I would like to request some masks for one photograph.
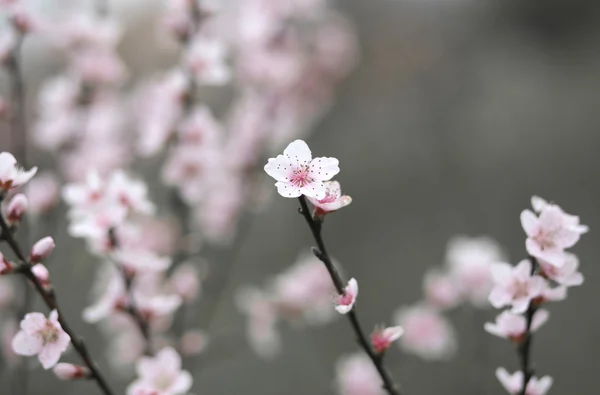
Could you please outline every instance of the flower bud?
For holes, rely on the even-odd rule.
[[[0,251],[0,275],[10,273],[14,268],[14,264],[6,259]]]
[[[10,225],[18,223],[21,219],[26,211],[28,207],[28,201],[27,197],[23,194],[16,194],[11,200],[8,206],[7,211],[7,220]]]
[[[71,380],[75,379],[86,378],[90,376],[90,372],[88,368],[82,366],[66,363],[58,363],[53,370],[54,374],[60,379],[65,380]]]
[[[30,255],[30,259],[32,263],[39,263],[45,259],[51,254],[55,247],[55,243],[52,237],[45,237],[33,245]]]
[[[48,270],[43,264],[39,263],[30,268],[33,273],[38,279],[42,285],[47,286],[50,284],[50,279]]]

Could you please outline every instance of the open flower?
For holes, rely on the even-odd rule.
[[[544,290],[548,287],[546,282],[542,277],[531,274],[531,262],[527,259],[522,261],[515,267],[507,263],[494,263],[492,270],[495,285],[489,296],[490,303],[496,308],[501,308],[508,305],[512,305],[512,312],[519,314],[526,311],[531,301],[541,295]]]
[[[335,304],[335,308],[338,313],[342,314],[346,314],[352,310],[358,294],[358,285],[356,280],[353,278],[349,280],[348,284],[345,288],[343,294],[336,297]]]
[[[526,241],[526,247],[529,254],[550,264],[559,267],[563,265],[565,258],[564,253],[564,249],[569,248],[576,244],[582,234],[588,232],[588,227],[580,224],[579,217],[567,214],[557,205],[547,203],[541,198],[533,197],[532,204],[539,213],[539,217],[534,214],[531,210],[524,210],[521,214],[521,222],[524,230],[528,237]]]
[[[331,212],[336,211],[348,205],[352,202],[352,198],[346,195],[342,195],[340,184],[336,181],[328,181],[324,182],[326,190],[325,195],[322,199],[309,198],[310,202],[315,206],[315,215],[324,215]]]
[[[542,260],[538,260],[538,262],[542,275],[552,280],[561,285],[569,287],[574,286],[578,286],[582,284],[584,280],[583,274],[578,271],[579,261],[578,257],[574,254],[569,253],[565,253],[563,266],[557,267]]]
[[[401,337],[404,332],[403,328],[399,326],[393,326],[395,327],[380,328],[375,330],[371,335],[371,342],[374,349],[376,353],[382,353],[388,349],[391,344],[396,340]]]
[[[496,317],[496,322],[492,323],[485,323],[484,328],[488,333],[504,338],[508,338],[515,342],[519,342],[522,340],[527,328],[526,318],[524,316],[515,314],[509,311],[505,311]],[[534,332],[542,326],[549,319],[549,311],[542,309],[536,311],[533,317],[530,330]]]
[[[53,310],[47,319],[42,313],[30,313],[25,316],[20,325],[21,329],[14,337],[12,343],[13,350],[19,355],[28,356],[38,355],[38,358],[45,370],[55,366],[62,354],[67,348],[70,342],[70,337],[62,328],[58,320],[58,314],[56,310]]]
[[[301,140],[296,140],[289,144],[282,155],[270,159],[264,168],[267,173],[277,181],[276,186],[279,194],[284,197],[293,198],[303,195],[309,198],[322,199],[326,197],[327,193],[327,188],[324,183],[332,178],[340,172],[338,159],[324,157],[312,159],[312,154],[307,144]]]
[[[503,387],[507,390],[509,394],[514,395],[520,394],[522,392],[523,384],[523,372],[519,371],[511,374],[504,368],[498,368],[496,371],[496,375]],[[549,376],[545,376],[540,379],[531,376],[526,388],[525,395],[545,395],[553,384],[553,379]]]
[[[28,182],[37,172],[37,167],[34,167],[28,171],[26,171],[18,167],[17,162],[14,156],[7,152],[2,152],[0,155],[0,190],[8,191],[13,188],[15,188]]]
[[[144,394],[161,395],[175,395],[186,394],[192,386],[192,377],[190,373],[181,369],[181,356],[171,347],[162,349],[155,357],[141,357],[136,366],[138,379],[127,388],[127,395],[140,395]]]

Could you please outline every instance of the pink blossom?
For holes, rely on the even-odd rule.
[[[226,48],[224,43],[214,38],[210,38],[199,35],[194,38],[186,57],[187,66],[195,77],[198,82],[209,85],[222,85],[228,82],[231,78],[229,69],[225,62]]]
[[[27,183],[37,172],[37,167],[34,167],[28,171],[26,171],[18,167],[17,162],[14,156],[7,152],[0,152],[0,190],[7,191]]]
[[[125,268],[128,273],[134,274],[140,272],[162,272],[168,269],[172,265],[172,260],[168,257],[162,257],[149,250],[138,248],[119,248],[118,250],[114,251],[112,255],[114,260]]]
[[[123,279],[113,273],[103,291],[103,293],[96,298],[96,303],[88,307],[83,310],[83,319],[89,323],[94,323],[104,319],[116,311],[127,306],[128,302],[128,298],[124,288]]]
[[[427,272],[424,281],[424,290],[427,301],[434,307],[441,309],[445,309],[455,307],[460,302],[461,294],[461,289],[455,282],[453,277],[438,270],[434,269]]]
[[[82,183],[73,183],[63,186],[62,195],[67,204],[79,208],[81,207],[86,208],[95,205],[103,196],[105,192],[105,183],[102,179],[97,171],[91,171],[86,174],[85,181]]]
[[[191,374],[181,369],[181,358],[177,352],[171,348],[164,348],[154,357],[141,357],[137,364],[136,369],[139,378],[127,388],[127,395],[134,395],[149,394],[158,395],[181,395],[185,394],[190,390],[193,380]]]
[[[326,188],[325,197],[321,199],[309,198],[310,202],[315,206],[315,211],[316,215],[324,215],[331,212],[336,211],[348,205],[352,202],[352,198],[346,195],[342,195],[339,182],[335,181],[327,181],[324,183]]]
[[[218,143],[223,136],[222,126],[215,118],[211,110],[205,105],[195,107],[178,127],[179,137],[184,144],[191,144],[197,146],[213,146]]]
[[[552,280],[561,285],[569,287],[574,286],[578,286],[582,284],[584,280],[583,274],[578,271],[579,261],[578,257],[574,254],[565,252],[563,266],[558,267],[540,260],[538,262],[542,275]]]
[[[334,158],[329,158],[325,157],[313,159],[310,149],[304,141],[300,140],[296,140],[288,145],[283,154],[269,160],[267,164],[264,168],[267,173],[277,181],[275,185],[281,196],[290,198],[304,195],[310,198],[323,199],[326,195],[327,188],[324,183],[339,173],[338,160]]]
[[[425,305],[417,305],[412,307],[400,309],[395,316],[395,323],[404,329],[404,333],[400,340],[399,344],[402,349],[408,352],[413,353],[422,358],[429,360],[447,359],[453,355],[456,349],[456,340],[454,331],[449,322],[439,312]]]
[[[385,395],[381,379],[371,360],[363,352],[342,357],[336,364],[336,378],[338,393],[341,395]]]
[[[86,378],[90,376],[90,372],[88,368],[81,366],[68,363],[58,363],[53,369],[54,374],[60,379],[65,380],[72,380],[77,379]]]
[[[484,327],[486,331],[496,336],[510,339],[515,342],[521,342],[526,331],[526,319],[524,316],[515,314],[509,311],[505,311],[496,317],[496,323],[486,323]],[[533,332],[537,331],[549,318],[549,312],[543,309],[539,309],[535,313],[533,317],[530,330]]]
[[[12,343],[13,349],[18,355],[29,356],[37,355],[44,369],[49,369],[56,365],[63,352],[65,352],[70,342],[70,338],[68,334],[64,332],[58,320],[58,314],[55,310],[50,313],[48,320],[42,313],[30,313],[25,316],[20,325],[21,329],[15,336]]]
[[[509,394],[513,395],[517,395],[521,393],[523,386],[523,371],[518,371],[512,374],[508,373],[507,369],[501,368],[496,369],[496,375],[499,381]],[[526,395],[546,395],[553,383],[553,379],[549,376],[545,376],[540,379],[533,377],[529,380],[525,394]]]
[[[207,269],[205,265],[200,271],[197,266],[191,263],[186,263],[178,266],[177,267],[169,279],[169,289],[174,293],[182,297],[183,300],[189,303],[197,299],[201,289],[201,282],[206,276]]]
[[[579,217],[567,214],[557,205],[547,203],[540,198],[534,197],[532,200],[532,205],[539,210],[539,217],[529,210],[524,210],[521,214],[521,222],[527,236],[526,247],[529,254],[552,265],[559,267],[563,265],[565,259],[564,254],[564,249],[569,248],[576,244],[582,234],[588,232],[588,227],[580,224]]]
[[[148,200],[148,189],[144,181],[136,180],[130,177],[123,170],[116,170],[111,174],[107,184],[107,188],[106,192],[109,199],[119,203],[133,212],[149,215],[154,213],[155,209],[154,205]]]
[[[302,318],[311,323],[320,323],[328,321],[334,315],[331,306],[331,295],[336,291],[325,267],[313,254],[304,254],[299,256],[296,262],[288,269],[278,275],[273,279],[270,289],[270,293],[279,313],[287,318]]]
[[[356,301],[358,294],[358,285],[356,280],[353,278],[349,280],[348,284],[345,288],[343,294],[336,297],[335,304],[335,309],[338,313],[342,314],[346,314],[351,311]]]
[[[392,343],[401,337],[404,332],[403,328],[398,326],[393,327],[381,328],[375,330],[371,335],[371,342],[374,349],[376,353],[382,353],[386,351]]]
[[[55,176],[51,173],[46,172],[34,178],[27,184],[26,193],[29,203],[29,211],[34,214],[44,214],[57,205],[59,201],[59,186],[58,181]]]
[[[238,291],[236,298],[236,303],[239,310],[248,315],[248,319],[246,332],[251,347],[261,358],[272,358],[281,351],[281,339],[276,327],[278,319],[277,314],[277,309],[267,296],[258,289],[250,288],[245,288]]]
[[[526,259],[520,262],[516,267],[506,263],[495,263],[492,269],[495,285],[489,296],[490,303],[496,308],[500,308],[508,305],[512,305],[512,312],[517,314],[524,313],[527,309],[531,301],[541,295],[543,290],[547,287],[547,283],[542,277],[531,274],[531,264],[530,260]]]
[[[36,242],[32,248],[30,254],[30,261],[33,263],[38,263],[48,258],[53,251],[55,247],[55,243],[52,237],[45,237]]]
[[[77,51],[71,55],[71,66],[73,74],[79,76],[83,82],[94,85],[117,84],[123,82],[126,76],[126,70],[123,62],[113,50],[104,48],[86,48]]]
[[[36,276],[42,285],[46,287],[50,284],[50,277],[48,269],[42,264],[38,263],[31,267],[31,269],[32,273]]]
[[[446,265],[448,266],[449,274],[462,294],[476,306],[481,307],[489,305],[488,297],[493,287],[492,268],[492,263],[503,260],[503,254],[499,245],[492,239],[485,237],[476,237],[472,238],[464,236],[453,237],[448,243],[446,254]]]
[[[204,332],[197,330],[190,330],[185,333],[181,338],[179,347],[183,355],[195,355],[199,354],[205,350],[207,346],[208,342],[208,336]]]
[[[28,201],[27,197],[23,194],[17,194],[11,199],[6,211],[6,219],[9,224],[15,224],[19,222],[26,211],[28,207]]]

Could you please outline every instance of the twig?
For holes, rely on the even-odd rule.
[[[526,395],[526,391],[528,383],[535,373],[530,361],[531,347],[533,338],[531,330],[532,321],[537,309],[535,302],[531,301],[525,314],[526,322],[526,330],[522,341],[517,348],[517,352],[519,356],[521,369],[523,373],[523,379],[521,395]],[[531,263],[531,275],[535,274],[538,268],[538,264],[536,258],[530,256],[529,259]]]
[[[301,212],[310,228],[318,247],[312,249],[315,256],[323,262],[330,275],[338,294],[343,295],[344,293],[345,284],[341,276],[332,261],[326,249],[321,233],[322,221],[318,219],[314,219],[311,214],[308,205],[304,196],[300,196],[299,200],[301,207]],[[359,344],[368,355],[380,376],[382,380],[384,389],[391,395],[401,395],[399,388],[394,381],[384,364],[382,355],[375,352],[371,346],[367,336],[362,328],[355,309],[352,309],[347,315],[353,330],[357,338]]]
[[[32,271],[32,265],[28,260],[19,244],[13,236],[7,223],[2,215],[0,215],[0,227],[3,233],[3,237],[19,260],[18,267],[14,270],[18,273],[21,274],[31,282],[49,309],[50,310],[56,310],[58,314],[58,320],[62,328],[70,337],[71,343],[76,351],[80,356],[90,372],[90,379],[95,381],[105,395],[114,395],[107,382],[99,370],[95,362],[89,353],[83,339],[73,331],[61,312],[54,289],[50,287],[45,287]],[[0,202],[4,199],[4,195],[0,194]]]

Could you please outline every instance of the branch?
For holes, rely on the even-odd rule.
[[[523,373],[523,379],[521,395],[526,395],[527,385],[534,374],[534,370],[531,366],[530,356],[533,337],[531,330],[532,321],[537,309],[534,301],[531,301],[525,314],[526,322],[526,329],[523,340],[518,347],[517,351],[520,361],[521,370]],[[530,256],[529,259],[532,265],[531,271],[531,275],[535,274],[538,268],[538,264],[536,258]]]
[[[343,295],[345,284],[341,276],[332,261],[326,249],[321,233],[322,224],[321,220],[312,218],[305,196],[300,196],[299,200],[301,207],[300,213],[304,216],[310,228],[318,247],[312,249],[315,256],[323,262],[330,275],[338,294]],[[396,384],[384,365],[382,355],[375,352],[371,346],[367,336],[361,326],[360,321],[354,308],[346,315],[357,338],[359,344],[368,355],[380,376],[383,382],[383,386],[389,395],[401,395],[400,389]]]
[[[58,314],[58,320],[62,328],[70,337],[71,343],[76,351],[79,355],[90,372],[90,379],[95,381],[105,395],[114,395],[107,382],[99,370],[95,362],[89,353],[83,339],[74,332],[64,317],[58,304],[56,294],[53,288],[44,286],[31,270],[32,266],[23,252],[23,250],[12,234],[8,225],[2,215],[0,215],[0,227],[2,230],[3,237],[19,260],[18,267],[14,270],[18,273],[21,274],[30,281],[47,306],[49,310],[56,310]],[[0,202],[5,198],[4,194],[0,194]]]

